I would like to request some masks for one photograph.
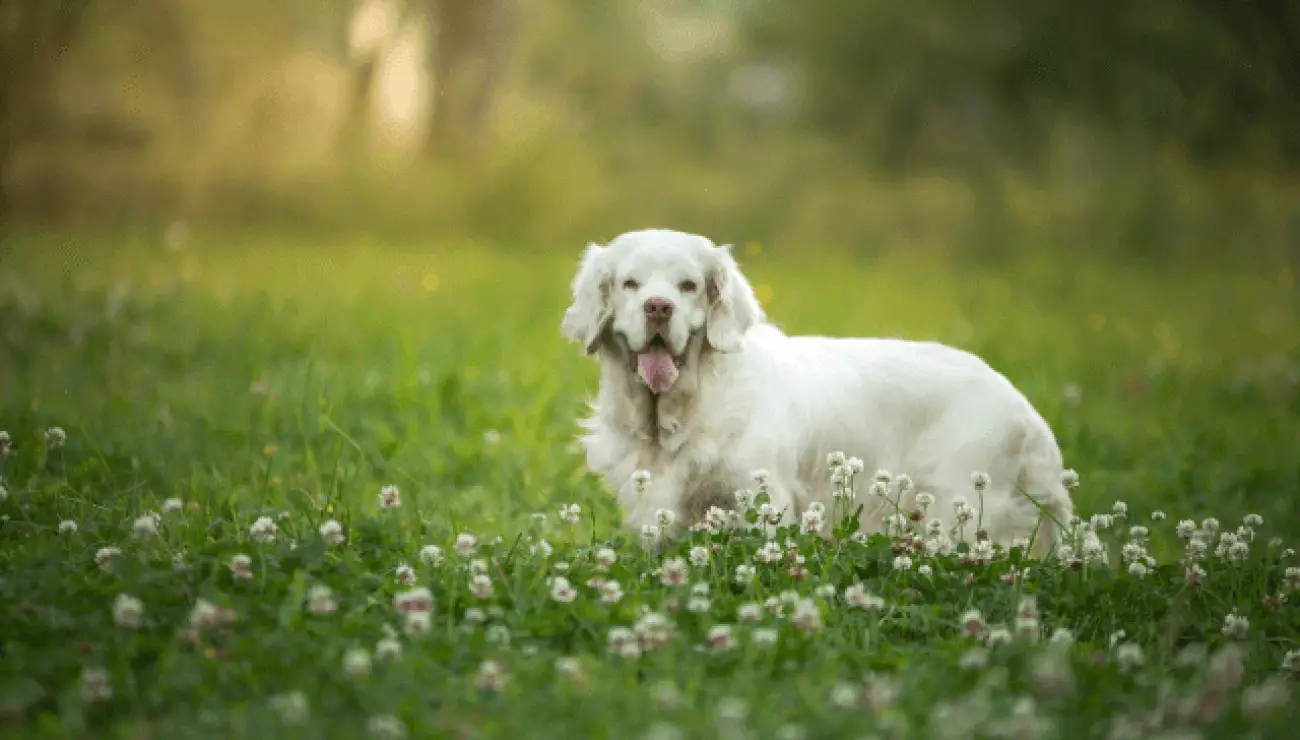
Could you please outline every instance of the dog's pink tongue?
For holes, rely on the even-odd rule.
[[[638,355],[639,375],[653,393],[657,395],[668,392],[673,386],[678,376],[678,370],[669,351],[664,348],[655,348]]]

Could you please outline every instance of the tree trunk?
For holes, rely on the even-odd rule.
[[[426,150],[435,157],[456,156],[464,152],[483,132],[496,89],[503,76],[514,39],[514,0],[430,0],[433,66],[432,92],[433,114],[428,133]]]

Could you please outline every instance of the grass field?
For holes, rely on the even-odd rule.
[[[899,571],[888,537],[819,543],[796,531],[780,565],[754,562],[766,539],[750,533],[695,534],[692,542],[645,547],[617,530],[618,510],[573,447],[575,420],[596,383],[595,364],[557,334],[580,248],[506,251],[466,245],[318,244],[294,239],[205,237],[171,250],[158,239],[31,237],[0,250],[0,426],[13,440],[0,469],[7,495],[0,503],[0,728],[11,737],[615,737],[1281,737],[1300,714],[1286,702],[1300,653],[1299,572],[1286,576],[1300,527],[1300,306],[1291,275],[1125,269],[1037,258],[1012,269],[946,266],[902,257],[871,263],[750,245],[736,249],[772,318],[790,331],[937,338],[983,354],[1042,409],[1082,481],[1075,498],[1084,516],[1127,502],[1127,517],[1095,524],[1108,552],[1075,569],[1060,561],[1025,566],[1016,551],[971,564],[967,544]],[[1177,522],[1215,517],[1230,536],[1249,514],[1263,518],[1239,549],[1210,532],[1199,585],[1189,584]],[[394,605],[410,580],[431,590],[433,618],[403,616]],[[623,596],[606,602],[591,578],[617,579]],[[265,515],[279,527],[275,540],[258,541],[252,525]],[[335,519],[346,541],[328,544],[319,527]],[[683,585],[666,585],[677,571],[671,557],[688,559]],[[478,538],[470,556],[453,552],[462,533]],[[398,487],[401,506],[381,507],[384,486]],[[559,519],[559,506],[581,506],[576,525]],[[619,554],[607,573],[597,563],[605,545]],[[1239,634],[1224,622],[1233,611],[1250,621]],[[1128,570],[1147,551],[1160,565]]]

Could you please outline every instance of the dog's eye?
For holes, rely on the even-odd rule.
[[[684,293],[694,293],[697,289],[697,285],[694,281],[686,280],[679,283],[679,290]]]
[[[623,282],[623,288],[627,290],[636,290],[640,287],[640,283],[634,279],[628,279]]]

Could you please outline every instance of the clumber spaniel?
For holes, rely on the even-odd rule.
[[[903,511],[917,510],[916,495],[933,495],[927,518],[940,518],[948,529],[956,523],[954,500],[961,495],[983,511],[979,521],[994,544],[1034,536],[1034,555],[1048,553],[1059,531],[1050,518],[1066,524],[1073,512],[1056,439],[1042,417],[1008,380],[972,354],[933,342],[787,335],[769,322],[729,250],[701,236],[664,229],[623,233],[606,246],[589,245],[572,285],[573,302],[562,320],[562,333],[598,357],[603,370],[592,416],[584,421],[587,464],[617,491],[630,527],[654,523],[657,509],[672,510],[680,523],[694,521],[711,505],[732,509],[734,491],[754,488],[753,472],[765,469],[771,504],[794,522],[815,501],[834,511],[827,456],[838,451],[861,459],[867,472],[857,493],[863,531],[881,531],[883,517],[894,512],[894,502],[863,495],[875,469],[909,475],[914,485],[901,503]],[[638,469],[652,474],[648,487],[632,480]]]

